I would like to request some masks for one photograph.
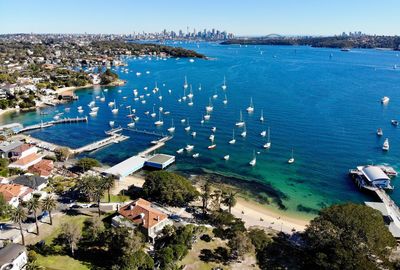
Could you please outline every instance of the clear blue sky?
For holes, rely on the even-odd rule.
[[[225,0],[94,0],[0,0],[0,33],[127,33],[142,31],[153,32],[165,29],[172,30],[186,30],[187,26],[195,30],[215,28],[228,31],[238,35],[258,35],[276,33],[289,35],[298,34],[327,35],[351,31],[360,31],[371,34],[400,34],[400,0]]]

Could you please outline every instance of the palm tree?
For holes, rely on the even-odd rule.
[[[24,245],[25,245],[25,241],[22,229],[22,222],[27,219],[27,215],[23,207],[19,206],[18,207],[13,209],[11,213],[11,218],[13,222],[18,223],[20,232],[21,233],[22,243]]]
[[[110,177],[105,177],[103,180],[103,185],[105,189],[107,189],[108,198],[108,202],[112,201],[111,200],[110,195],[110,191],[112,187],[113,189],[114,185],[114,177],[112,176],[108,176]]]
[[[210,199],[211,190],[211,186],[209,181],[206,181],[202,187],[201,185],[201,191],[202,205],[203,215],[205,215],[207,210],[208,203],[209,197]]]
[[[57,207],[57,203],[55,199],[51,196],[48,196],[42,200],[41,205],[42,210],[47,211],[49,214],[50,221],[50,225],[52,225],[52,216],[51,212]]]
[[[226,192],[223,196],[224,198],[222,202],[222,203],[228,207],[228,210],[230,214],[231,212],[231,208],[235,206],[237,201],[236,198],[236,194],[239,192],[228,191],[230,192]]]
[[[39,235],[39,229],[37,217],[37,211],[40,207],[40,203],[39,199],[35,196],[33,196],[27,203],[27,207],[31,212],[32,210],[34,215],[36,227],[36,234]]]
[[[213,208],[217,211],[219,211],[221,207],[220,207],[221,205],[222,191],[218,189],[217,189],[216,190],[215,189],[211,195],[212,199],[213,198],[212,204]]]

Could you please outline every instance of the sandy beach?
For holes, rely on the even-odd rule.
[[[93,87],[95,85],[91,84],[89,84],[84,86],[78,87],[66,87],[60,88],[56,90],[57,94],[58,95],[59,95],[65,92],[70,91],[74,91],[80,89]]]
[[[251,200],[246,200],[238,196],[236,205],[232,209],[232,214],[242,219],[245,223],[245,227],[259,226],[287,233],[291,233],[294,231],[304,231],[309,221],[304,219],[298,218],[283,214],[278,211],[274,211],[267,208],[263,205]],[[137,187],[142,187],[145,180],[141,175],[132,175],[127,177],[122,181],[116,181],[115,187],[111,191],[111,193],[116,195],[123,189],[127,190],[129,186],[134,185]]]
[[[14,108],[8,108],[4,110],[2,109],[0,109],[0,116],[5,114],[10,113],[14,111],[16,111],[16,109]]]

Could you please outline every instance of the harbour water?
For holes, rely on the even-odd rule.
[[[140,119],[134,128],[167,134],[173,117],[176,128],[174,137],[161,151],[178,156],[172,169],[198,172],[200,168],[226,175],[246,179],[255,179],[262,183],[270,184],[277,192],[287,212],[308,215],[324,206],[334,203],[349,201],[361,202],[368,197],[358,191],[347,175],[348,169],[363,164],[387,163],[399,169],[400,146],[400,129],[391,125],[390,120],[400,118],[400,71],[392,66],[400,64],[399,52],[355,49],[347,52],[331,49],[283,46],[224,46],[211,43],[179,44],[206,54],[211,60],[168,59],[164,60],[127,58],[128,74],[120,67],[116,72],[128,83],[120,87],[108,87],[108,92],[104,93],[106,101],[102,102],[94,97],[101,95],[103,88],[82,89],[75,92],[80,98],[72,103],[44,109],[49,115],[41,115],[38,111],[23,113],[13,113],[2,117],[1,123],[20,122],[26,125],[49,120],[58,112],[63,112],[65,117],[87,116],[89,112],[88,102],[95,100],[99,110],[97,117],[89,117],[88,123],[59,125],[32,132],[32,136],[58,144],[76,148],[105,137],[104,131],[110,129],[109,120],[115,121],[115,126],[126,127],[129,122],[127,105],[132,105]],[[104,163],[113,165],[143,150],[156,137],[124,130],[123,134],[131,138],[90,154]],[[184,76],[193,87],[193,106],[188,106],[188,101],[177,102],[183,95]],[[210,121],[200,122],[210,98],[217,93],[217,98],[212,100],[214,109]],[[247,128],[247,138],[240,137],[241,129],[235,127],[241,108]],[[271,131],[272,148],[268,150],[263,149],[266,138],[261,137],[259,133],[269,127]],[[160,106],[171,114],[162,116],[165,125],[156,128],[154,122],[158,120],[158,111]],[[215,134],[216,149],[209,151],[211,129],[217,127]],[[190,153],[176,154],[177,149],[182,148],[191,143],[195,149]],[[113,115],[107,103],[115,99],[119,113]],[[133,89],[138,89],[138,96],[145,95],[146,104],[134,100]],[[384,153],[381,148],[385,138],[389,138],[391,146],[390,151]],[[249,105],[252,96],[255,108],[254,113],[248,114],[245,110]],[[249,166],[249,162],[253,157],[253,151],[258,152],[256,167]],[[386,106],[380,105],[380,99],[384,96],[390,96],[390,103]],[[391,197],[400,204],[400,192],[395,188]],[[183,129],[188,125],[180,121],[189,118],[191,129],[189,133]],[[376,136],[376,130],[380,126],[385,134],[380,138]],[[236,144],[230,146],[233,128],[236,135]],[[293,148],[295,164],[287,164]],[[157,114],[155,118],[143,113],[154,109]],[[227,88],[225,92],[220,88],[226,75]],[[160,91],[155,94],[151,93],[156,81]],[[259,122],[261,108],[266,121]],[[83,106],[84,113],[78,114],[77,106]],[[225,93],[228,100],[227,105],[222,104]],[[231,155],[228,161],[222,159],[227,154]],[[191,158],[194,153],[200,154],[197,159]],[[196,130],[196,138],[189,135]],[[398,186],[397,180],[393,180],[394,187]],[[64,112],[64,108],[70,108],[70,112]]]

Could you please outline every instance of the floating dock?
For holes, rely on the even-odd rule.
[[[91,152],[99,149],[114,143],[118,143],[125,140],[129,138],[130,137],[119,134],[113,134],[113,135],[104,139],[94,142],[82,147],[75,149],[72,150],[74,154],[78,154],[84,152]]]
[[[77,117],[75,118],[64,118],[62,119],[45,122],[43,122],[38,124],[27,126],[21,129],[18,133],[39,129],[50,127],[54,125],[60,124],[73,123],[88,122],[88,118],[86,117]]]

